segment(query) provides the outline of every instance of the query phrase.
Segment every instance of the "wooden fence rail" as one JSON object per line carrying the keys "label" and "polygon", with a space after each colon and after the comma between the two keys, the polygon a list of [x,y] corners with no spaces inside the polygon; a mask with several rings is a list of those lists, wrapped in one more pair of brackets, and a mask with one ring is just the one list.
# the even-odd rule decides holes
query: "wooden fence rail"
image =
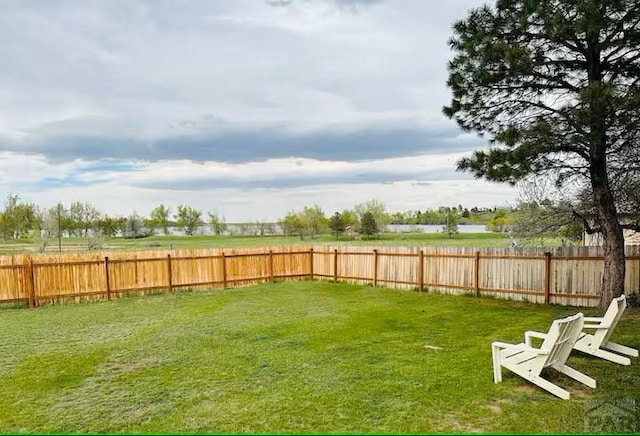
{"label": "wooden fence rail", "polygon": [[[265,281],[305,278],[351,282],[411,289],[421,292],[426,289],[452,293],[467,293],[543,303],[579,306],[597,306],[603,266],[602,255],[597,247],[557,248],[553,252],[542,249],[517,250],[503,248],[363,247],[298,246],[264,249],[224,250],[201,250],[139,253],[115,252],[102,255],[0,256],[0,302],[12,303],[25,302],[32,308],[43,302],[67,299],[112,299],[127,293],[160,290],[171,292],[178,288],[226,287]],[[627,275],[625,284],[627,293],[640,292],[640,251],[635,247],[627,247]]]}

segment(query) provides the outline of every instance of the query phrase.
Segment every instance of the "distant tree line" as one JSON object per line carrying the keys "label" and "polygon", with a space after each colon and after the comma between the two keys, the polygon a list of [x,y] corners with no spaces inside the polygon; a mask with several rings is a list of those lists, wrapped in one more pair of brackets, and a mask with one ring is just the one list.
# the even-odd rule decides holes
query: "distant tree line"
{"label": "distant tree line", "polygon": [[[186,234],[194,234],[198,228],[204,224],[201,211],[186,205],[179,205],[175,214],[171,214],[170,208],[162,204],[153,209],[148,217],[143,217],[135,211],[126,216],[115,216],[103,213],[90,203],[77,201],[67,206],[61,203],[47,208],[40,207],[33,203],[22,202],[18,195],[9,194],[0,213],[0,236],[5,240],[28,238],[84,237],[117,236],[132,238],[144,237],[159,233],[168,234],[171,227],[178,227]],[[224,217],[209,213],[213,232],[220,234],[226,226]]]}
{"label": "distant tree line", "polygon": [[278,221],[286,235],[296,235],[303,239],[307,237],[312,238],[316,235],[329,232],[333,234],[337,239],[344,235],[353,235],[358,234],[369,238],[379,233],[390,221],[390,216],[387,212],[384,204],[376,200],[369,201],[355,205],[353,209],[346,209],[342,211],[337,211],[328,218],[319,206],[306,206],[300,211],[291,211]]}
{"label": "distant tree line", "polygon": [[423,225],[443,225],[447,223],[447,219],[451,214],[455,214],[458,218],[458,224],[485,224],[497,210],[497,208],[483,208],[473,207],[470,209],[459,205],[456,207],[448,207],[442,206],[435,209],[413,210],[402,212],[396,212],[390,215],[390,223],[394,224]]}
{"label": "distant tree line", "polygon": [[18,195],[9,195],[0,211],[0,236],[4,241],[23,238],[38,238],[44,241],[64,237],[79,237],[97,240],[102,237],[142,238],[157,234],[167,235],[174,229],[186,235],[198,234],[205,225],[209,226],[213,234],[269,235],[279,233],[305,239],[329,232],[337,238],[358,236],[371,239],[383,231],[388,224],[418,225],[425,224],[442,226],[441,232],[451,237],[457,233],[459,224],[484,224],[488,231],[507,232],[528,241],[553,235],[571,240],[580,239],[582,232],[582,223],[570,212],[576,208],[564,200],[551,196],[545,196],[548,190],[539,190],[534,194],[525,195],[512,207],[468,209],[462,206],[389,213],[384,204],[377,200],[370,200],[329,215],[318,205],[305,206],[300,210],[292,210],[275,222],[253,221],[230,224],[221,214],[208,212],[205,219],[202,211],[187,205],[179,205],[175,211],[163,204],[156,206],[146,218],[135,211],[125,216],[116,216],[102,213],[89,202],[75,201],[68,205],[60,203],[48,208],[42,208],[32,203],[22,202]]}

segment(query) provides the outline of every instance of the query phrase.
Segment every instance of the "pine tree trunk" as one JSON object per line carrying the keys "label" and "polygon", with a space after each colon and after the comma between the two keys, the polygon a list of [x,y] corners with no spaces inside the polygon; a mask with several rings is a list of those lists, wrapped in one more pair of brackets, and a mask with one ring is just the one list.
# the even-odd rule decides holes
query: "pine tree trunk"
{"label": "pine tree trunk", "polygon": [[[592,146],[590,152],[590,176],[598,223],[603,237],[604,259],[603,277],[600,290],[600,309],[604,312],[613,299],[624,293],[625,271],[625,252],[623,232],[619,222],[617,210],[607,174],[606,137],[604,126],[604,122],[597,122],[592,125],[592,131],[597,131],[601,133],[593,136],[600,138]],[[597,115],[601,107],[593,112]],[[594,117],[600,121],[605,117]]]}
{"label": "pine tree trunk", "polygon": [[[586,58],[588,66],[589,90],[587,97],[590,113],[590,122],[589,122],[591,141],[589,153],[590,161],[590,177],[598,222],[602,233],[604,249],[604,264],[603,277],[600,290],[600,309],[604,311],[613,299],[624,293],[625,269],[625,257],[623,232],[618,219],[618,215],[609,181],[607,170],[607,113],[610,102],[610,93],[608,89],[602,82],[602,65],[599,38],[599,33],[597,26],[587,31],[587,48]],[[590,19],[597,20],[597,16]]]}
{"label": "pine tree trunk", "polygon": [[613,196],[609,188],[607,182],[599,186],[592,178],[592,183],[596,208],[603,238],[604,252],[604,266],[603,277],[600,290],[600,308],[604,311],[613,299],[624,293],[625,271],[625,262],[624,241],[623,232],[618,220],[617,211],[613,200]]}

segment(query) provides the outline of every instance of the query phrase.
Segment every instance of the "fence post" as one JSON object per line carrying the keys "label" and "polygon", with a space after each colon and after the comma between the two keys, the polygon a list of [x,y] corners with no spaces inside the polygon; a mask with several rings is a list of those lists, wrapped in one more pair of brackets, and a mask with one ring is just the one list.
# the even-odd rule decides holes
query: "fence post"
{"label": "fence post", "polygon": [[549,305],[550,299],[550,292],[551,270],[551,260],[552,256],[551,252],[544,252],[544,259],[545,262],[544,267],[544,303]]}
{"label": "fence post", "polygon": [[105,255],[105,275],[106,291],[106,295],[108,300],[111,300],[110,275],[109,277],[109,257]]}
{"label": "fence post", "polygon": [[334,282],[337,282],[338,276],[338,250],[336,249],[334,249]]}
{"label": "fence post", "polygon": [[26,285],[26,290],[28,298],[28,304],[29,308],[34,308],[36,305],[35,288],[35,284],[33,266],[31,257],[28,257],[25,271]]}
{"label": "fence post", "polygon": [[173,292],[172,275],[172,268],[171,255],[167,253],[167,264],[168,284],[168,290],[171,294]]}
{"label": "fence post", "polygon": [[313,256],[314,252],[313,248],[310,248],[309,253],[309,265],[310,275],[310,279],[314,280],[314,260]]}
{"label": "fence post", "polygon": [[378,260],[378,250],[374,248],[373,253],[374,257],[373,262],[373,286],[375,287],[377,286]]}
{"label": "fence post", "polygon": [[268,269],[269,279],[272,283],[274,281],[273,262],[273,251],[270,249],[268,253]]}
{"label": "fence post", "polygon": [[420,249],[419,253],[418,272],[418,286],[419,292],[423,292],[424,288],[424,251]]}
{"label": "fence post", "polygon": [[227,282],[226,260],[226,256],[224,252],[222,252],[222,266],[223,284],[223,288],[226,289],[228,287]]}
{"label": "fence post", "polygon": [[639,295],[640,293],[640,254],[637,249],[634,249],[636,257],[637,255],[638,257],[638,268],[637,272],[638,276],[638,287],[637,291]]}
{"label": "fence post", "polygon": [[479,290],[480,266],[480,251],[476,251],[475,253],[474,262],[474,293],[477,298],[479,295]]}

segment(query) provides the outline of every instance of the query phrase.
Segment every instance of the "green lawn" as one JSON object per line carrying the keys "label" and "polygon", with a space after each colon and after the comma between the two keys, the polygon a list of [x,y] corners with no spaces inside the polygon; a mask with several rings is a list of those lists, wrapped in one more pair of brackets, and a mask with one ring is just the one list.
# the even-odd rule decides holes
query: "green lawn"
{"label": "green lawn", "polygon": [[[579,309],[468,297],[461,297],[312,281],[292,281],[201,293],[189,292],[128,298],[107,302],[44,306],[33,310],[0,308],[0,432],[477,432],[575,432],[589,430],[621,430],[599,414],[608,409],[598,408],[585,419],[585,411],[602,402],[640,406],[640,361],[625,367],[580,355],[571,356],[569,364],[597,379],[598,389],[593,391],[555,373],[549,377],[572,392],[572,400],[560,400],[508,372],[499,386],[492,383],[491,340],[520,341],[526,329],[546,330],[552,319],[573,313]],[[640,310],[628,309],[613,339],[636,348],[640,345]],[[639,430],[640,416],[619,422],[623,430]]]}

